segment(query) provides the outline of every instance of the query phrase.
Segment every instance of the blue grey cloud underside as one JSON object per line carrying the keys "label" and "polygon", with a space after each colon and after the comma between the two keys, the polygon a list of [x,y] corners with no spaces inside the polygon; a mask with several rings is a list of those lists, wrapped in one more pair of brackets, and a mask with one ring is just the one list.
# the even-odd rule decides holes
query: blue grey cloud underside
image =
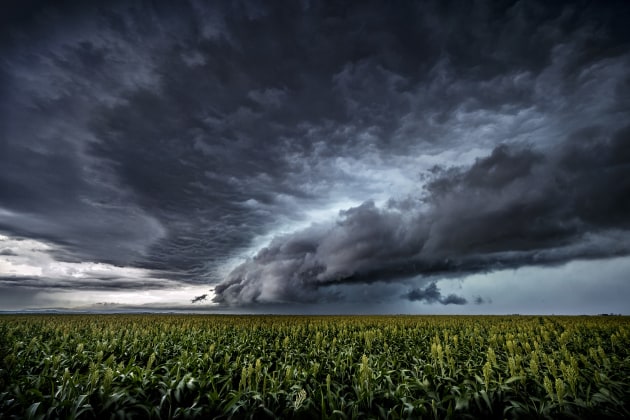
{"label": "blue grey cloud underside", "polygon": [[[471,167],[436,170],[435,178],[426,185],[426,194],[417,200],[391,201],[382,209],[369,202],[342,212],[335,224],[319,225],[275,239],[252,258],[235,269],[225,281],[215,287],[216,301],[226,302],[318,299],[322,287],[344,283],[366,283],[440,274],[447,277],[531,265],[554,265],[577,259],[594,259],[628,254],[630,250],[628,231],[630,224],[630,127],[626,127],[607,137],[594,128],[576,133],[567,141],[580,137],[580,142],[563,146],[557,155],[539,153],[532,149],[498,146],[491,155],[477,160]],[[414,288],[406,297],[410,300],[442,301],[440,295],[430,286],[424,292]]]}

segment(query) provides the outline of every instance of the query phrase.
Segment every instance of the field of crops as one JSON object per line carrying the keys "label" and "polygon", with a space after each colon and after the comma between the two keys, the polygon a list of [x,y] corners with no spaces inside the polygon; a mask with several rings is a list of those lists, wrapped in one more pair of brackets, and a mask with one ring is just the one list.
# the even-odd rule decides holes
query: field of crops
{"label": "field of crops", "polygon": [[258,418],[545,418],[630,418],[630,319],[623,317],[440,317],[436,316],[344,317],[151,315],[83,315],[31,316],[0,316],[0,418]]}

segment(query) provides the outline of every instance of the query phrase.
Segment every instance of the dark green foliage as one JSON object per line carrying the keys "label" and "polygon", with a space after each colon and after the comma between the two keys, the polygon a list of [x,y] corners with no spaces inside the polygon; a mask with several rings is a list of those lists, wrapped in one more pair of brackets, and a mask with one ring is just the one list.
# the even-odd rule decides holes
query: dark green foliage
{"label": "dark green foliage", "polygon": [[0,316],[0,418],[289,418],[312,419],[362,418],[630,418],[630,319],[623,317],[339,317],[124,315],[68,315],[60,316]]}

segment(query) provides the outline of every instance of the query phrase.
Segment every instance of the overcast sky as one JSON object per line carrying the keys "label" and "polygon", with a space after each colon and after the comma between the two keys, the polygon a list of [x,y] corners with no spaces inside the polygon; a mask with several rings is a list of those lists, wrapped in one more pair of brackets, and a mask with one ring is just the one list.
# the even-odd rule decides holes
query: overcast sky
{"label": "overcast sky", "polygon": [[300,1],[52,2],[11,0],[2,12],[0,44],[0,310],[39,308],[201,310],[240,312],[374,313],[630,313],[630,4],[625,1],[483,1],[335,2]]}

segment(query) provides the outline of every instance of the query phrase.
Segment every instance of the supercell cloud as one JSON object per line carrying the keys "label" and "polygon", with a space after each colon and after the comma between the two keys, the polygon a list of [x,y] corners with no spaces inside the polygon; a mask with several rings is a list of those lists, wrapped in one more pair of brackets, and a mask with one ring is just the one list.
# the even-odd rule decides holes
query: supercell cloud
{"label": "supercell cloud", "polygon": [[[558,264],[581,258],[600,258],[628,254],[630,247],[628,229],[630,223],[630,130],[627,126],[608,137],[595,128],[573,135],[567,140],[578,144],[560,144],[557,151],[546,155],[527,148],[502,145],[467,168],[434,169],[434,178],[425,185],[425,193],[418,200],[390,201],[379,209],[371,201],[341,212],[336,223],[326,226],[317,225],[283,237],[277,237],[250,260],[237,267],[215,290],[217,301],[240,302],[315,299],[320,288],[325,295],[329,285],[347,282],[369,283],[379,280],[398,280],[415,276],[443,275],[450,276],[532,265]],[[405,296],[410,300],[424,300],[428,302],[459,303],[456,299],[441,298],[433,282],[425,291],[415,289]]]}
{"label": "supercell cloud", "polygon": [[356,302],[359,290],[364,300],[457,306],[498,300],[443,288],[444,282],[510,269],[559,266],[576,260],[601,261],[630,255],[630,8],[626,2],[442,1],[347,3],[306,1],[279,4],[250,1],[208,3],[190,0],[173,3],[82,2],[10,4],[4,17],[0,48],[0,290],[43,292],[54,289],[132,291],[203,286],[214,291],[207,298],[222,305]]}

